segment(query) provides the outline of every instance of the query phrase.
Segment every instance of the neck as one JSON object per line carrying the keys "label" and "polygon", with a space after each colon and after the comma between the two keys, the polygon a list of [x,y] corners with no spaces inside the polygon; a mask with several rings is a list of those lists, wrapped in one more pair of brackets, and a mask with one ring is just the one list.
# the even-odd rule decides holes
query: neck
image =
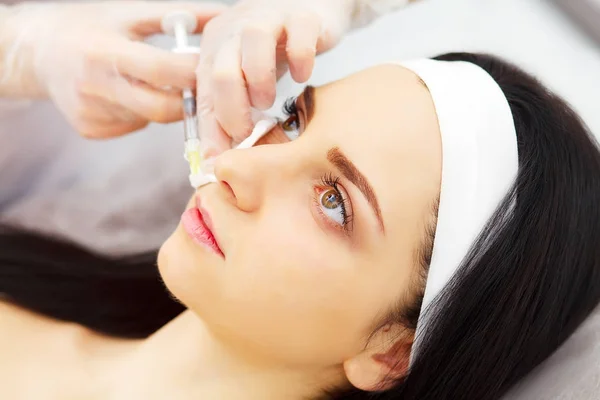
{"label": "neck", "polygon": [[141,389],[144,393],[142,398],[199,399],[247,400],[282,399],[304,399],[317,397],[321,389],[342,381],[340,368],[286,368],[279,363],[268,361],[260,357],[243,356],[215,337],[191,311],[186,311],[149,338],[134,345],[135,349],[122,369],[113,369],[113,372],[120,370],[115,377],[118,381],[115,385],[119,392]]}

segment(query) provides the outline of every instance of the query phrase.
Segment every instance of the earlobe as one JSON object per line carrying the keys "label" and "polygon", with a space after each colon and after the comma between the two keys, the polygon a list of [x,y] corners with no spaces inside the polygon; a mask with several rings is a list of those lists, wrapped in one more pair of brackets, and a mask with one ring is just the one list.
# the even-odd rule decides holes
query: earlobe
{"label": "earlobe", "polygon": [[393,386],[396,381],[406,375],[408,371],[413,339],[412,334],[409,338],[402,327],[388,327],[380,329],[374,336],[365,350],[354,357],[344,362],[344,371],[349,382],[358,389],[369,391],[376,391],[385,390]]}

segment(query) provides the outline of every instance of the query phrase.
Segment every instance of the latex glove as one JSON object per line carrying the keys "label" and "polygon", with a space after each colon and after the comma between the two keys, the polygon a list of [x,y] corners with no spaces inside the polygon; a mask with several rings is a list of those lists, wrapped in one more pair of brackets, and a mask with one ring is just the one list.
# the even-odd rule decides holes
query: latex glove
{"label": "latex glove", "polygon": [[29,76],[35,83],[40,95],[50,97],[78,132],[87,137],[102,138],[120,135],[140,129],[152,121],[165,123],[180,120],[182,116],[180,89],[195,87],[195,71],[198,55],[177,54],[140,42],[147,36],[161,32],[160,19],[170,11],[182,9],[192,12],[198,19],[198,30],[202,29],[206,22],[226,8],[218,3],[200,2],[136,1],[111,1],[109,2],[35,4],[22,6],[9,22],[19,31],[7,58],[23,69],[31,65]]}
{"label": "latex glove", "polygon": [[274,102],[276,81],[289,68],[292,78],[298,82],[304,82],[311,76],[315,55],[334,47],[350,27],[355,4],[353,0],[240,0],[237,4],[209,22],[205,27],[201,46],[202,51],[197,72],[197,103],[205,157],[214,156],[240,142],[251,133],[253,122],[251,107],[261,110],[270,108]]}

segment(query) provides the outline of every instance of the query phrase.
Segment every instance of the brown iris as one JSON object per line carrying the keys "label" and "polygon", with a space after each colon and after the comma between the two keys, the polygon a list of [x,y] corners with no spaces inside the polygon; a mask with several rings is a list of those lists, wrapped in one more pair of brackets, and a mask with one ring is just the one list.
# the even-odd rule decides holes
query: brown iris
{"label": "brown iris", "polygon": [[284,131],[288,132],[296,130],[299,130],[300,126],[299,125],[299,120],[297,115],[290,115],[285,121],[281,123],[281,127]]}
{"label": "brown iris", "polygon": [[334,189],[330,189],[328,190],[322,194],[321,199],[321,204],[325,207],[329,209],[334,209],[338,208],[341,204],[341,201],[339,193]]}

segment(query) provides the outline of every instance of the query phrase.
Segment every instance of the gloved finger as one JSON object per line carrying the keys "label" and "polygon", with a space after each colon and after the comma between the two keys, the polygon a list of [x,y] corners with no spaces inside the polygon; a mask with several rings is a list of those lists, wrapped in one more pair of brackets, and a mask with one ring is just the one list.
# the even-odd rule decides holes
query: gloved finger
{"label": "gloved finger", "polygon": [[201,152],[204,159],[214,157],[231,148],[231,138],[222,128],[215,117],[213,103],[210,79],[212,70],[212,63],[210,57],[206,56],[202,56],[197,71],[197,110],[199,125],[199,132],[201,140]]}
{"label": "gloved finger", "polygon": [[181,94],[170,92],[162,92],[154,89],[142,83],[132,83],[122,78],[118,77],[109,85],[91,85],[85,94],[101,97],[109,102],[120,105],[130,110],[135,114],[149,121],[161,123],[168,123],[178,121],[182,119]]}
{"label": "gloved finger", "polygon": [[75,125],[76,131],[82,136],[89,139],[97,139],[95,140],[107,139],[121,136],[141,129],[148,125],[148,120],[139,119],[138,120],[129,122],[116,121],[112,123],[99,123],[92,121],[85,121]]}
{"label": "gloved finger", "polygon": [[99,96],[80,93],[78,100],[78,106],[75,113],[78,119],[89,121],[96,123],[105,123],[103,124],[113,123],[117,121],[124,122],[133,122],[138,121],[140,117],[128,109],[119,104],[112,103]]}
{"label": "gloved finger", "polygon": [[232,148],[232,142],[231,138],[222,128],[212,113],[200,117],[200,132],[202,132],[201,148],[203,159],[209,159],[215,157],[224,152]]}
{"label": "gloved finger", "polygon": [[248,26],[243,31],[241,37],[241,66],[246,82],[250,105],[260,110],[264,110],[270,108],[275,100],[276,78],[276,54],[278,41],[283,32],[283,26],[278,22],[269,24],[262,23]]}
{"label": "gloved finger", "polygon": [[231,138],[235,141],[241,141],[250,134],[252,127],[250,105],[246,83],[241,68],[241,41],[239,36],[234,36],[225,43],[215,57],[212,71],[210,88],[212,95],[212,103],[216,120]]}
{"label": "gloved finger", "polygon": [[183,119],[182,101],[180,94],[166,93],[160,92],[155,90],[142,87],[136,85],[132,87],[129,96],[124,96],[120,103],[134,113],[150,121],[160,123],[169,123],[179,121]]}
{"label": "gloved finger", "polygon": [[276,63],[277,81],[289,70],[288,58],[286,50],[286,45],[285,43],[281,45],[278,45],[277,50]]}
{"label": "gloved finger", "polygon": [[[221,3],[204,1],[200,2],[162,1],[146,1],[137,3],[137,7],[133,8],[128,7],[127,14],[124,14],[122,21],[131,33],[144,37],[149,35],[162,33],[161,22],[162,18],[167,14],[173,11],[183,10],[191,13],[196,16],[197,24],[196,33],[201,32],[207,22],[225,10],[229,7]],[[115,9],[123,6],[116,4]]]}
{"label": "gloved finger", "polygon": [[316,54],[317,42],[319,38],[321,27],[320,21],[315,15],[308,13],[297,13],[290,16],[286,24],[287,40],[286,50],[291,76],[297,82],[301,83],[305,82],[310,78],[314,66],[314,62]]}
{"label": "gloved finger", "polygon": [[118,73],[143,81],[157,88],[169,86],[181,89],[195,87],[196,81],[195,69],[198,63],[198,55],[188,54],[176,54],[144,43],[128,41],[123,40],[112,50],[116,53],[114,57]]}

